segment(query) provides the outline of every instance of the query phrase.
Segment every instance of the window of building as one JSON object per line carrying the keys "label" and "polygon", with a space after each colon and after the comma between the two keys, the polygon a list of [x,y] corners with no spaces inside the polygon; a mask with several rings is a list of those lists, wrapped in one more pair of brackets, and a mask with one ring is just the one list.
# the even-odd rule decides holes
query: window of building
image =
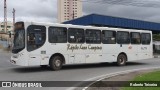
{"label": "window of building", "polygon": [[68,42],[71,43],[84,43],[85,42],[84,31],[83,29],[73,28],[69,28],[68,31]]}
{"label": "window of building", "polygon": [[52,43],[66,43],[67,41],[67,29],[62,27],[49,27],[49,42]]}
{"label": "window of building", "polygon": [[140,33],[136,32],[132,32],[131,35],[131,44],[140,44],[141,42]]}
{"label": "window of building", "polygon": [[7,28],[11,28],[11,26],[7,26]]}
{"label": "window of building", "polygon": [[142,33],[141,36],[141,40],[142,44],[150,44],[151,40],[151,36],[150,33]]}
{"label": "window of building", "polygon": [[129,44],[130,42],[130,37],[129,32],[118,31],[117,34],[117,43],[120,44]]}
{"label": "window of building", "polygon": [[96,44],[100,44],[101,42],[101,31],[99,30],[93,30],[89,29],[87,30],[86,31],[86,43]]}
{"label": "window of building", "polygon": [[1,28],[4,28],[4,25],[1,25]]}
{"label": "window of building", "polygon": [[102,42],[105,44],[115,44],[116,42],[116,31],[108,31],[104,30],[103,32],[102,30]]}

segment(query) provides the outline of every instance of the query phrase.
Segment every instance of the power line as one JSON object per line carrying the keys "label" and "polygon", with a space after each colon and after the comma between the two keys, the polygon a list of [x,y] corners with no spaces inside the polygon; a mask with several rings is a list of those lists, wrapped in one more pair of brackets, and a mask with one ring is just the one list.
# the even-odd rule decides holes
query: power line
{"label": "power line", "polygon": [[105,4],[120,5],[129,6],[144,7],[145,7],[160,8],[160,1],[156,0],[151,0],[153,1],[149,0],[140,0],[142,1],[138,0],[93,0],[95,1],[87,0],[83,0],[82,2],[90,3]]}

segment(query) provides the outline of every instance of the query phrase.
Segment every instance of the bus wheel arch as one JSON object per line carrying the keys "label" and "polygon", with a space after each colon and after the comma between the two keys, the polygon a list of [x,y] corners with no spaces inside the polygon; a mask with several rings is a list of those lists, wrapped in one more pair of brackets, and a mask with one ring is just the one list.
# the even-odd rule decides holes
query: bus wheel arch
{"label": "bus wheel arch", "polygon": [[126,53],[122,52],[117,56],[117,65],[120,66],[125,66],[127,61],[128,61],[128,58]]}
{"label": "bus wheel arch", "polygon": [[62,65],[65,64],[65,59],[63,55],[59,53],[55,53],[57,54],[54,54],[50,57],[49,62],[49,64],[52,70],[56,71],[61,69]]}

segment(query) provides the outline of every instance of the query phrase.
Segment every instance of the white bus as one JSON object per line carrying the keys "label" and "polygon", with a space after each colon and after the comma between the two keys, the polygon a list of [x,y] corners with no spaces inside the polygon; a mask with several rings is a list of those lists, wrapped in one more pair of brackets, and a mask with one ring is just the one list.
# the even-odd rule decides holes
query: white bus
{"label": "white bus", "polygon": [[153,54],[152,43],[152,32],[148,30],[142,30],[126,29],[118,28],[102,27],[84,26],[61,24],[42,23],[30,22],[17,22],[15,25],[15,33],[14,42],[11,59],[10,62],[13,64],[23,66],[32,66],[39,65],[43,67],[46,66],[50,66],[52,70],[57,70],[61,69],[62,66],[68,64],[77,64],[94,63],[113,62],[117,62],[118,65],[121,66],[125,65],[127,61],[131,61],[152,58]]}

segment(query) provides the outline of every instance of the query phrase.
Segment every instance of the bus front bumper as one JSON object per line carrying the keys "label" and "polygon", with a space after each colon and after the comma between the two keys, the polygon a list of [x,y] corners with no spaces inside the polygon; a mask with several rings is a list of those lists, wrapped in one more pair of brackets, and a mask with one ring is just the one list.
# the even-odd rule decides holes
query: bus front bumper
{"label": "bus front bumper", "polygon": [[14,65],[24,66],[28,66],[28,63],[25,62],[24,57],[23,59],[21,58],[17,58],[16,56],[16,58],[13,56],[11,56],[10,62]]}

